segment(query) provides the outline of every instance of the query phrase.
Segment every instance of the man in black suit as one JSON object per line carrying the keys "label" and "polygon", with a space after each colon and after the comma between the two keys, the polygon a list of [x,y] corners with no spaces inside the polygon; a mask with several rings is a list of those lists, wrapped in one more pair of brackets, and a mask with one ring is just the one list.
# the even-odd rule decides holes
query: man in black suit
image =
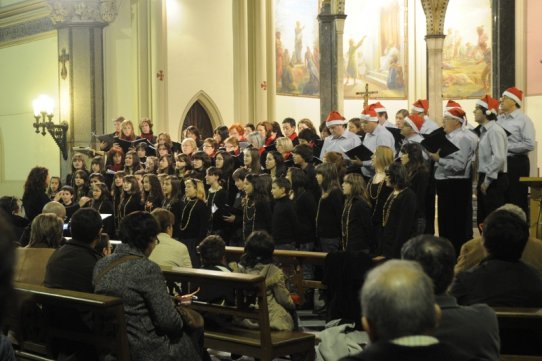
{"label": "man in black suit", "polygon": [[461,352],[454,346],[441,342],[432,335],[436,327],[440,314],[440,308],[435,303],[432,281],[424,272],[420,265],[416,262],[400,260],[391,260],[369,272],[361,293],[362,316],[362,323],[370,338],[371,342],[360,354],[341,359],[345,361],[361,360],[372,361],[382,360],[391,361],[421,361],[430,360],[451,361],[467,360],[472,359]]}
{"label": "man in black suit", "polygon": [[486,303],[493,307],[542,307],[542,273],[521,261],[521,257],[529,236],[529,227],[527,223],[515,214],[504,210],[496,210],[487,217],[484,223],[482,239],[484,246],[487,250],[488,256],[479,266],[458,274],[452,286],[451,292],[457,299],[460,304],[467,305],[478,303]]}
{"label": "man in black suit", "polygon": [[441,341],[456,346],[473,358],[480,360],[497,360],[500,356],[499,350],[500,341],[498,324],[495,311],[485,304],[478,304],[470,306],[460,306],[455,298],[446,292],[452,281],[454,273],[454,266],[456,257],[454,248],[449,240],[431,235],[421,235],[411,239],[403,245],[401,252],[402,259],[419,262],[426,274],[433,280],[436,302],[441,308],[442,316],[434,336]]}

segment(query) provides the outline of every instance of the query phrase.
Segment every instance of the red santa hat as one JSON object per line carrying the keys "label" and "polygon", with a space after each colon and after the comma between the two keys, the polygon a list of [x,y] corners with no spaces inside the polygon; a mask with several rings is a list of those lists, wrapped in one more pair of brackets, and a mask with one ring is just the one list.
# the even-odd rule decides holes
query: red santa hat
{"label": "red santa hat", "polygon": [[423,126],[424,120],[421,116],[413,114],[408,116],[404,119],[407,124],[417,133],[419,133],[422,126]]}
{"label": "red santa hat", "polygon": [[464,111],[462,109],[458,108],[453,108],[449,110],[446,110],[444,113],[444,117],[449,117],[457,120],[463,124],[466,120],[466,115]]}
{"label": "red santa hat", "polygon": [[364,120],[372,122],[378,122],[378,115],[374,108],[374,105],[376,104],[371,104],[373,105],[366,106],[361,115],[361,119]]}
{"label": "red santa hat", "polygon": [[510,87],[503,92],[502,96],[505,96],[513,100],[520,106],[522,106],[523,92],[519,89],[515,87]]}
{"label": "red santa hat", "polygon": [[347,124],[347,121],[339,112],[333,111],[331,112],[330,112],[326,120],[326,127],[334,126],[337,125],[343,125]]}
{"label": "red santa hat", "polygon": [[429,107],[429,105],[428,100],[424,99],[418,99],[412,106],[412,110],[419,113],[423,113],[422,112],[427,114]]}
{"label": "red santa hat", "polygon": [[461,105],[455,101],[450,99],[447,103],[446,106],[446,110],[449,110],[454,108],[458,108],[462,109]]}
{"label": "red santa hat", "polygon": [[496,114],[497,114],[499,106],[499,101],[493,98],[489,95],[487,95],[482,98],[478,100],[477,100],[476,104],[482,106],[482,107],[487,109],[486,111],[486,115],[490,115],[491,113]]}
{"label": "red santa hat", "polygon": [[379,102],[372,104],[373,109],[378,113],[387,112],[386,108]]}

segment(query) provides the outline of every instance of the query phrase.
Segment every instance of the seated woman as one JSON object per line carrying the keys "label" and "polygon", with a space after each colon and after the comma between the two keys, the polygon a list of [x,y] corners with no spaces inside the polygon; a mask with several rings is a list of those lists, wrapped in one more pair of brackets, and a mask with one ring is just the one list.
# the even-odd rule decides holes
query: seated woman
{"label": "seated woman", "polygon": [[[267,289],[267,299],[269,314],[269,321],[271,329],[282,331],[292,331],[294,328],[294,319],[291,315],[295,312],[295,307],[285,283],[285,276],[281,269],[273,264],[274,241],[266,231],[254,231],[248,238],[245,246],[244,253],[239,263],[237,272],[251,274],[258,274],[264,276]],[[248,328],[259,328],[252,320],[242,320],[242,325]]]}
{"label": "seated woman", "polygon": [[41,285],[44,281],[46,266],[49,259],[52,254],[60,245],[63,233],[63,220],[54,214],[50,213],[43,213],[34,218],[32,223],[29,244],[25,247],[17,248],[17,259],[15,277],[16,282],[21,282]]}
{"label": "seated woman", "polygon": [[94,269],[93,281],[96,293],[109,295],[121,298],[124,305],[129,346],[132,360],[200,360],[200,356],[183,326],[183,322],[165,286],[165,280],[158,265],[147,258],[156,246],[159,227],[153,216],[148,213],[139,211],[130,214],[123,218],[120,224],[119,234],[122,244],[118,245],[112,255],[99,260]]}

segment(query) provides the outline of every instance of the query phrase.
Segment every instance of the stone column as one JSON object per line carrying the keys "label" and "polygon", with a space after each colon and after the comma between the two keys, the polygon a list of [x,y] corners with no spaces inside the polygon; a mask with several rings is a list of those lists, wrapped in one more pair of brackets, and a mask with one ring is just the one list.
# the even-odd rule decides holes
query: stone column
{"label": "stone column", "polygon": [[429,103],[429,117],[441,123],[443,111],[442,106],[442,56],[443,44],[445,36],[443,32],[445,16],[448,0],[422,0],[423,9],[426,16],[427,26],[427,34],[425,38],[427,46],[427,72],[428,84],[427,95]]}
{"label": "stone column", "polygon": [[51,18],[57,29],[58,35],[59,75],[59,108],[58,115],[59,121],[65,121],[69,124],[68,137],[68,162],[61,162],[61,175],[64,176],[70,169],[72,150],[73,146],[89,146],[91,139],[91,131],[100,134],[104,132],[104,103],[103,64],[103,41],[102,30],[106,25],[114,20],[117,14],[118,6],[117,0],[47,0],[51,10]]}
{"label": "stone column", "polygon": [[501,95],[503,91],[509,87],[516,86],[515,71],[515,43],[516,39],[515,30],[515,22],[516,6],[515,1],[506,1],[492,0],[492,7],[493,30],[492,35],[492,70],[493,74],[492,81],[492,86],[493,96],[498,99]]}
{"label": "stone column", "polygon": [[267,119],[267,87],[266,82],[267,78],[266,49],[266,29],[265,0],[254,0],[247,2],[248,48],[248,66],[249,72],[248,76],[249,92],[249,117],[254,124],[266,120],[274,121],[274,119]]}
{"label": "stone column", "polygon": [[324,122],[330,111],[336,111],[343,112],[344,89],[343,88],[344,69],[343,48],[343,42],[344,22],[347,16],[343,13],[332,13],[331,8],[331,3],[328,1],[323,1],[321,8],[319,16],[318,14],[319,26],[320,69],[320,121]]}

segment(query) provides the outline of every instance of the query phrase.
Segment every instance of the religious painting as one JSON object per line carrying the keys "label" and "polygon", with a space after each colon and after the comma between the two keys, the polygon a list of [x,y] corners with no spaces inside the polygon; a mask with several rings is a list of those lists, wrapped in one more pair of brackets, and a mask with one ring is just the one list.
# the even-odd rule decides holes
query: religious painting
{"label": "religious painting", "polygon": [[344,59],[344,98],[359,98],[361,93],[365,92],[365,84],[369,85],[367,90],[377,92],[373,95],[380,99],[405,99],[407,95],[407,77],[408,73],[407,62],[407,0],[381,0],[377,1],[347,1],[345,8],[346,16],[343,41]]}
{"label": "religious painting", "polygon": [[491,0],[453,0],[448,3],[444,28],[445,36],[443,50],[443,88],[442,92],[444,98],[478,98],[491,93],[492,65],[492,51],[491,47],[492,31],[491,18],[492,14],[491,7]]}
{"label": "religious painting", "polygon": [[276,82],[277,94],[284,95],[307,96],[319,96],[319,55],[318,22],[317,18],[318,12],[318,0],[275,0],[275,44],[276,66]]}

